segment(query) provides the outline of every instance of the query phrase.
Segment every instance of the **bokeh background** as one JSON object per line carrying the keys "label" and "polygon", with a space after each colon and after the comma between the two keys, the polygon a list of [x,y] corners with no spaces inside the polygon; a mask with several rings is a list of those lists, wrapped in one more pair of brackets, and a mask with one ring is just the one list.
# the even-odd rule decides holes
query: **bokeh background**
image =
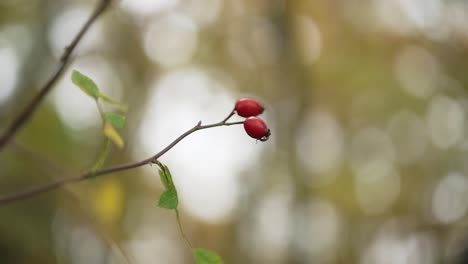
{"label": "bokeh background", "polygon": [[[171,168],[180,197],[181,217],[188,236],[195,246],[209,248],[219,253],[227,263],[316,263],[403,264],[468,263],[463,257],[468,247],[468,73],[468,2],[460,0],[150,0],[119,0],[97,21],[74,54],[72,65],[29,122],[9,146],[0,152],[0,194],[10,193],[37,184],[75,175],[90,168],[103,144],[99,115],[93,101],[70,82],[70,71],[75,68],[92,77],[104,92],[129,105],[127,127],[121,131],[126,143],[124,150],[114,148],[105,166],[144,159],[155,153],[200,120],[207,123],[220,121],[228,114],[237,98],[252,95],[267,106],[264,117],[273,131],[269,142],[257,142],[246,135],[241,126],[213,128],[192,134],[161,159]],[[163,190],[156,167],[146,167],[104,176],[0,207],[0,263],[126,263],[126,257],[133,263],[194,263],[178,231],[174,213],[157,207],[158,197]],[[0,8],[0,131],[5,129],[52,72],[63,50],[90,14],[97,0],[1,0]]]}

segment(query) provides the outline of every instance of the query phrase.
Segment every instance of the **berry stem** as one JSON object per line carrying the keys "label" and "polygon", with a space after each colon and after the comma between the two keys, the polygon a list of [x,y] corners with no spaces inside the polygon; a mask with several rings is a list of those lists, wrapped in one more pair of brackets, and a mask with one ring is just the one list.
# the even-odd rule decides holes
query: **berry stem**
{"label": "berry stem", "polygon": [[233,109],[230,113],[221,123],[225,123],[235,114],[235,110]]}

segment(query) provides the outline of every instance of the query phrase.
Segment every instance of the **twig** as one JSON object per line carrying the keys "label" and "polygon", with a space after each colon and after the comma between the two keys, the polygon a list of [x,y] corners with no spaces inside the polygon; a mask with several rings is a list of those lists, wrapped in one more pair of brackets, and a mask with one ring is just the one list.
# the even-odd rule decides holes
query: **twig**
{"label": "twig", "polygon": [[113,0],[100,0],[95,9],[86,22],[72,41],[65,49],[60,59],[60,61],[55,71],[47,81],[41,88],[38,94],[35,95],[18,116],[14,119],[12,123],[0,137],[0,150],[4,148],[5,146],[19,130],[23,126],[24,126],[48,93],[66,69],[69,63],[70,57],[73,51],[81,40],[82,38],[96,20],[106,9]]}
{"label": "twig", "polygon": [[189,135],[197,131],[215,127],[243,124],[243,121],[227,123],[223,121],[217,123],[206,125],[202,125],[200,121],[193,127],[182,134],[167,146],[163,149],[154,155],[141,161],[119,165],[96,171],[89,171],[75,177],[61,179],[42,185],[32,187],[23,191],[17,192],[10,194],[0,196],[0,204],[5,204],[11,202],[28,198],[38,194],[50,191],[68,184],[78,182],[99,176],[112,173],[131,169],[143,166],[151,163],[159,158],[171,149],[182,140]]}
{"label": "twig", "polygon": [[226,122],[235,114],[235,110],[233,109],[230,113],[222,122]]}

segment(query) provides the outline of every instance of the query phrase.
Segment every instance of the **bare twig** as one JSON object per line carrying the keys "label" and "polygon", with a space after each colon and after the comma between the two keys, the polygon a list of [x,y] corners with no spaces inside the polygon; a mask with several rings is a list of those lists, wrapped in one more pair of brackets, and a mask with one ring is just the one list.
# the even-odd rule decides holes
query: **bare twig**
{"label": "bare twig", "polygon": [[18,116],[14,119],[12,123],[0,137],[0,150],[4,148],[5,146],[19,130],[23,126],[24,126],[48,93],[66,69],[69,63],[71,55],[73,51],[91,26],[110,4],[113,0],[100,0],[95,9],[86,22],[72,41],[65,49],[60,59],[60,61],[55,71],[41,88],[38,94],[35,95]]}
{"label": "bare twig", "polygon": [[0,196],[0,204],[5,204],[11,202],[28,198],[38,194],[50,191],[68,184],[83,181],[94,177],[139,167],[150,164],[162,156],[176,145],[187,136],[197,131],[215,127],[243,124],[243,121],[227,123],[223,121],[217,123],[206,125],[202,125],[200,121],[193,127],[182,134],[167,146],[156,154],[143,160],[136,162],[119,165],[96,171],[89,171],[75,177],[61,179],[42,185],[32,187],[23,191],[17,192],[10,194]]}
{"label": "bare twig", "polygon": [[222,122],[226,122],[235,114],[235,110],[233,109],[230,113]]}

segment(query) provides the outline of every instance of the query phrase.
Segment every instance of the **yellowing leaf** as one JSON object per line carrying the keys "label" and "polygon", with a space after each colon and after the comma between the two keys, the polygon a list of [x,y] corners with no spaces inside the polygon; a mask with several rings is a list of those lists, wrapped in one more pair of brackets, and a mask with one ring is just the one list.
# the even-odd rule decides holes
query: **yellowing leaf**
{"label": "yellowing leaf", "polygon": [[124,146],[124,142],[120,135],[110,123],[106,122],[104,125],[103,132],[104,135],[108,138],[116,145],[121,148]]}

